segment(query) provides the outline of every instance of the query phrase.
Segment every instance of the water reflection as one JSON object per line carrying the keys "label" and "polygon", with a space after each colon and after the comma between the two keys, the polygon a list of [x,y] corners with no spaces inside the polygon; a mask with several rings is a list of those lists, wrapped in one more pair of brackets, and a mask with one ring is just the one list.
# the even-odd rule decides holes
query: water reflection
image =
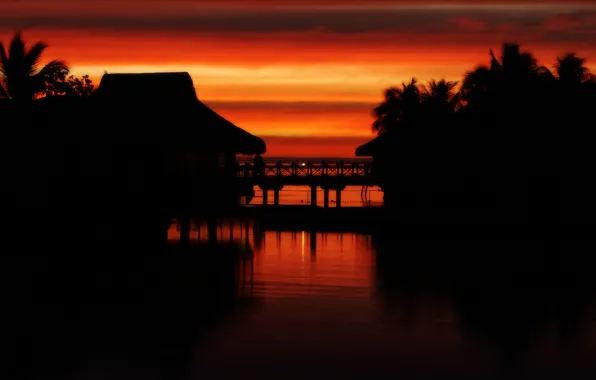
{"label": "water reflection", "polygon": [[[371,236],[267,231],[262,236],[262,246],[254,254],[254,293],[268,302],[212,332],[211,344],[198,349],[194,365],[195,373],[234,377],[248,370],[262,378],[320,378],[324,377],[371,378],[388,375],[423,378],[583,378],[588,374],[596,374],[594,339],[596,335],[595,287],[591,277],[568,266],[581,258],[586,266],[591,263],[571,252],[552,250],[559,245],[545,239],[503,241],[408,239],[397,234]],[[226,366],[230,362],[238,363],[237,367]]]}
{"label": "water reflection", "polygon": [[[193,245],[180,245],[174,241],[164,244],[151,229],[140,220],[142,228],[106,221],[84,222],[72,220],[61,226],[69,232],[66,236],[51,225],[43,223],[46,228],[23,231],[21,223],[11,236],[17,241],[28,242],[5,249],[1,257],[4,322],[1,326],[6,365],[1,367],[0,379],[187,379],[193,348],[213,326],[225,322],[231,316],[253,307],[250,288],[252,272],[252,247],[232,241],[209,244],[198,242]],[[24,239],[32,235],[38,239]]]}
{"label": "water reflection", "polygon": [[140,228],[96,228],[97,233],[72,232],[68,235],[37,234],[38,240],[14,247],[2,256],[3,280],[7,321],[2,327],[11,366],[3,367],[2,378],[119,379],[203,379],[248,376],[261,379],[398,377],[403,378],[591,378],[596,372],[596,289],[592,275],[593,261],[582,248],[588,243],[568,242],[557,244],[544,239],[507,241],[437,240],[395,234],[370,236],[350,233],[320,233],[305,231],[264,231],[254,220],[217,219],[191,222],[188,243],[180,240],[182,228],[176,220],[169,226],[167,242],[158,239],[154,229]]}
{"label": "water reflection", "polygon": [[297,297],[326,298],[368,298],[371,292],[372,258],[366,237],[353,234],[330,233],[298,232],[282,232],[266,231],[265,236],[266,243],[255,256],[255,294],[270,299]]}
{"label": "water reflection", "polygon": [[491,241],[443,241],[398,239],[386,236],[374,240],[377,260],[378,278],[382,303],[391,315],[402,314],[408,323],[419,323],[421,312],[430,311],[438,320],[446,317],[457,323],[451,327],[468,347],[476,346],[492,364],[483,369],[487,373],[505,378],[589,378],[596,369],[593,359],[596,352],[595,342],[596,288],[590,271],[578,270],[576,263],[580,262],[587,267],[593,265],[593,259],[573,250],[552,249],[566,244],[556,244],[548,238],[539,240]]}

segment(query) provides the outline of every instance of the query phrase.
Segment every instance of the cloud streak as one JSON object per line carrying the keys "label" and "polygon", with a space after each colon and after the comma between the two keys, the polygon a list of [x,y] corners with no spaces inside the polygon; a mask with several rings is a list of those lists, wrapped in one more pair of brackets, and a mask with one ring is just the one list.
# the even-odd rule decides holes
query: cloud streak
{"label": "cloud streak", "polygon": [[570,39],[579,34],[584,38],[596,34],[596,7],[590,4],[580,5],[573,7],[556,7],[552,4],[490,7],[470,4],[466,5],[389,7],[382,9],[375,7],[361,7],[357,9],[347,9],[340,7],[293,9],[259,9],[243,8],[215,9],[198,7],[189,1],[186,7],[173,7],[168,11],[163,11],[161,6],[144,6],[133,13],[129,11],[85,13],[81,12],[22,13],[16,9],[9,12],[0,12],[0,25],[4,29],[108,30],[118,32],[152,32],[214,34],[227,33],[240,34],[263,33],[300,33],[316,31],[333,34],[387,33],[430,36],[452,35],[468,35],[472,32],[486,34],[498,34],[513,29],[545,38]]}

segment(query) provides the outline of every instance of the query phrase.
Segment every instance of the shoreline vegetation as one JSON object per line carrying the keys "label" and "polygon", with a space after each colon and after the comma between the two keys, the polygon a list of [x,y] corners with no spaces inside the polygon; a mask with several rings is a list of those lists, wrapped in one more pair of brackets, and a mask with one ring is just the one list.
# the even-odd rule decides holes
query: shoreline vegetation
{"label": "shoreline vegetation", "polygon": [[596,105],[596,81],[586,65],[586,60],[570,52],[557,58],[552,71],[541,65],[531,53],[523,50],[516,44],[504,44],[499,58],[491,49],[488,65],[478,67],[466,74],[457,92],[458,83],[432,80],[424,87],[414,78],[409,82],[386,90],[384,101],[374,110],[375,120],[372,127],[379,137],[357,149],[357,155],[374,157],[376,172],[385,194],[385,206],[392,208],[417,212],[440,213],[450,209],[453,213],[475,212],[498,223],[510,219],[538,225],[559,224],[591,224],[596,206],[593,195],[596,189],[588,177],[596,158],[593,143],[595,135],[593,110]]}

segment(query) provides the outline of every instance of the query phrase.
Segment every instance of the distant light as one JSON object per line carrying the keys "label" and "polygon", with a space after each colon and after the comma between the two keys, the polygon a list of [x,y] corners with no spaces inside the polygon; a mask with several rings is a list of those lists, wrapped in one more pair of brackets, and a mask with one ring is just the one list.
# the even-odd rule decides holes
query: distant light
{"label": "distant light", "polygon": [[303,166],[306,166],[306,163],[302,163],[299,165]]}

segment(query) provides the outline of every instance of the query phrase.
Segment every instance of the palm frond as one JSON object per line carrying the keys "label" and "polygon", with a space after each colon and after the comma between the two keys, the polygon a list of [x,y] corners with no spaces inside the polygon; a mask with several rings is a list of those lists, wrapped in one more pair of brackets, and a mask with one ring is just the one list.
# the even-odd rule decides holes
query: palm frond
{"label": "palm frond", "polygon": [[29,75],[33,75],[37,72],[41,57],[44,51],[48,46],[48,45],[42,42],[38,42],[33,45],[30,49],[26,51],[23,61],[23,65],[29,69]]}
{"label": "palm frond", "polygon": [[489,52],[491,59],[490,63],[489,70],[493,72],[500,72],[502,68],[502,65],[496,57],[492,49],[490,49]]}
{"label": "palm frond", "polygon": [[579,57],[574,53],[565,53],[562,57],[558,57],[554,66],[558,79],[569,83],[573,82],[578,83],[589,79],[590,70],[586,65],[587,60],[585,58]]}
{"label": "palm frond", "polygon": [[0,98],[9,98],[9,95],[5,88],[3,83],[0,80]]}
{"label": "palm frond", "polygon": [[376,119],[375,120],[372,124],[371,128],[373,133],[375,133],[375,132],[379,134],[383,133],[384,128],[383,126],[382,119],[380,118]]}
{"label": "palm frond", "polygon": [[9,57],[5,48],[4,44],[0,41],[0,73],[4,75],[6,72],[7,67],[9,64]]}
{"label": "palm frond", "polygon": [[25,56],[25,41],[23,40],[20,32],[17,32],[11,41],[9,48],[9,57],[11,61],[23,61]]}
{"label": "palm frond", "polygon": [[69,70],[65,63],[59,60],[53,60],[47,64],[36,74],[31,76],[31,79],[34,93],[37,94],[43,93],[49,86],[55,85],[59,78],[64,78],[68,74]]}
{"label": "palm frond", "polygon": [[69,72],[69,69],[65,62],[60,60],[52,60],[43,67],[39,71],[35,76],[47,78],[53,78],[55,74],[62,71]]}

